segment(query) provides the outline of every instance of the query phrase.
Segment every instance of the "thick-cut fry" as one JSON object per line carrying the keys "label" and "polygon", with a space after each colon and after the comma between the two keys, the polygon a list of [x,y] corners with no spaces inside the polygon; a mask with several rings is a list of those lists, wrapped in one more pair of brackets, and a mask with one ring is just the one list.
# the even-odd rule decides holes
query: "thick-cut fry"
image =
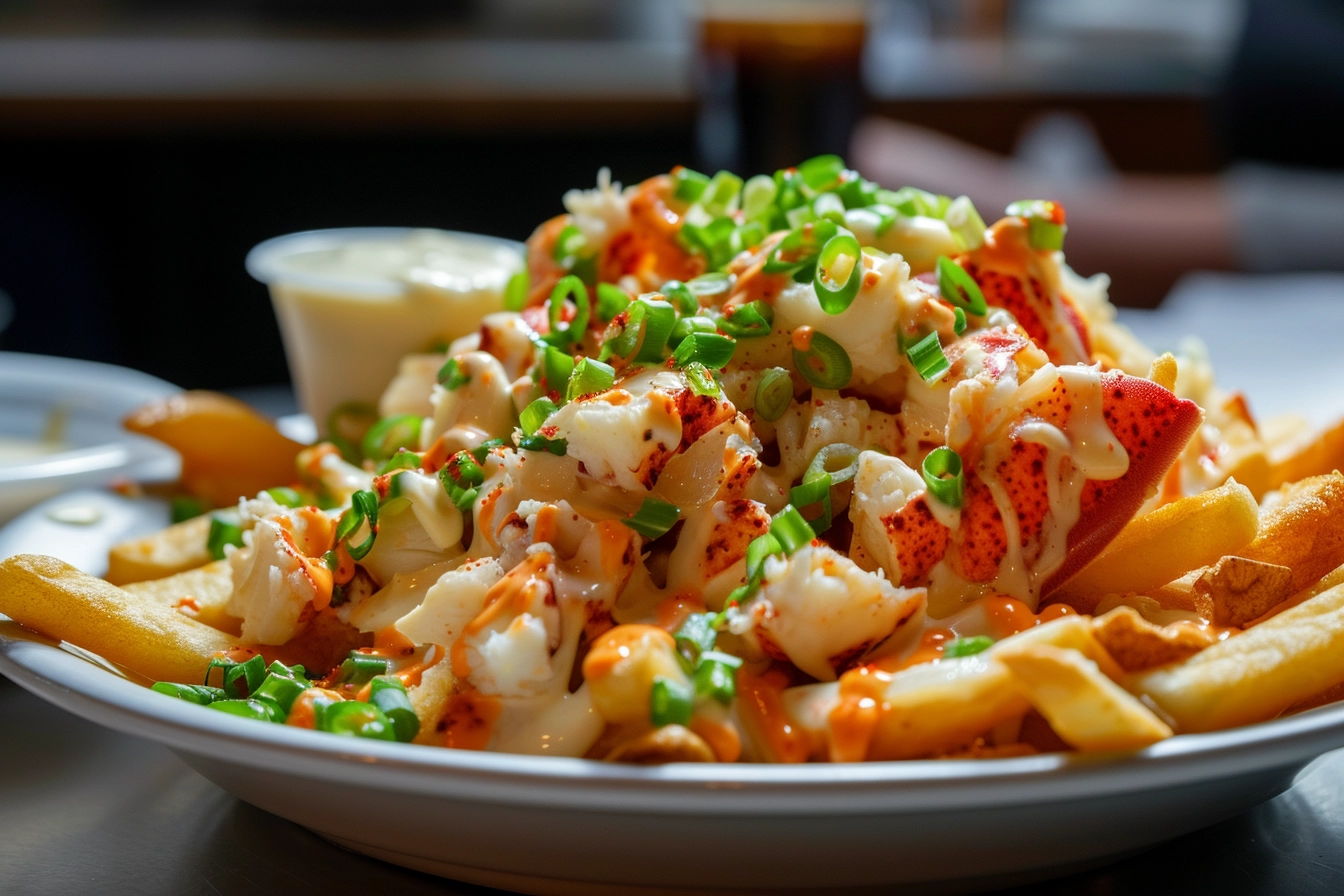
{"label": "thick-cut fry", "polygon": [[123,586],[126,591],[178,610],[191,618],[231,634],[239,634],[241,620],[227,613],[227,605],[233,590],[231,567],[227,561],[215,561],[204,566],[164,578],[128,584]]}
{"label": "thick-cut fry", "polygon": [[178,451],[182,458],[181,484],[190,492],[220,506],[232,505],[241,497],[251,497],[264,488],[292,483],[296,479],[295,458],[303,446],[282,435],[272,422],[238,400],[214,392],[194,391],[171,396],[136,409],[124,422],[127,429],[158,439]]}
{"label": "thick-cut fry", "polygon": [[1058,595],[1073,604],[1077,600],[1094,605],[1096,600],[1108,593],[1145,592],[1178,578],[1188,571],[1211,563],[1250,544],[1256,536],[1259,516],[1258,507],[1250,491],[1237,483],[1230,482],[1218,488],[1178,500],[1131,521],[1099,556],[1063,586]]}
{"label": "thick-cut fry", "polygon": [[1217,625],[1243,627],[1287,599],[1292,593],[1293,571],[1287,567],[1236,556],[1226,556],[1194,582],[1191,599],[1200,615]]}
{"label": "thick-cut fry", "polygon": [[1044,716],[1058,735],[1073,747],[1086,750],[1124,750],[1141,748],[1172,735],[1171,729],[1136,699],[1104,674],[1097,665],[1077,651],[1041,644],[1022,644],[1012,649],[996,652],[996,659],[1008,668],[1034,708]]}
{"label": "thick-cut fry", "polygon": [[1205,629],[1194,624],[1182,623],[1160,626],[1147,621],[1132,607],[1120,606],[1093,620],[1093,631],[1100,644],[1125,672],[1132,673],[1183,660],[1214,643],[1215,637]]}
{"label": "thick-cut fry", "polygon": [[150,598],[128,592],[55,559],[36,555],[18,555],[0,563],[0,611],[27,628],[57,637],[153,680],[203,682],[208,661],[218,652],[239,646],[238,639],[216,630]]}
{"label": "thick-cut fry", "polygon": [[1207,649],[1177,665],[1160,668],[1130,679],[1128,689],[1148,696],[1185,731],[1207,731],[1267,720],[1298,702],[1307,699],[1344,680],[1344,586],[1337,586]]}
{"label": "thick-cut fry", "polygon": [[1327,474],[1344,466],[1344,419],[1306,440],[1296,439],[1271,452],[1270,459],[1274,484],[1297,481],[1312,476]]}
{"label": "thick-cut fry", "polygon": [[107,581],[120,585],[163,578],[208,564],[211,558],[206,544],[211,522],[207,514],[174,525],[157,533],[115,545],[110,549]]}
{"label": "thick-cut fry", "polygon": [[1228,551],[1246,558],[1289,567],[1293,570],[1290,593],[1301,591],[1344,562],[1344,474],[1333,473],[1304,480],[1284,487],[1281,502],[1263,515],[1256,539],[1243,550]]}

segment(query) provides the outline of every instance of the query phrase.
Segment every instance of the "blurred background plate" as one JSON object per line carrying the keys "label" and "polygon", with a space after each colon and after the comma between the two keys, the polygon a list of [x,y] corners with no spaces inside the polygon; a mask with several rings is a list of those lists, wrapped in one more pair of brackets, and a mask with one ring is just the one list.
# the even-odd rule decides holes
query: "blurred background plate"
{"label": "blurred background plate", "polygon": [[101,485],[117,480],[148,482],[174,480],[180,466],[175,453],[156,442],[124,431],[120,420],[139,405],[180,391],[176,386],[152,376],[112,365],[0,351],[0,523],[30,506],[69,489]]}

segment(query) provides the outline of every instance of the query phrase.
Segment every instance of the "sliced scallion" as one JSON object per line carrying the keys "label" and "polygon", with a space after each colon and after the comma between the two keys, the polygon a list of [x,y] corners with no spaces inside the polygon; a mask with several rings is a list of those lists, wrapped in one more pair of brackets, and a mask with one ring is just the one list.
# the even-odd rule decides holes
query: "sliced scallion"
{"label": "sliced scallion", "polygon": [[214,560],[222,560],[225,556],[224,545],[243,546],[243,530],[240,525],[231,522],[217,515],[212,515],[206,542],[207,549]]}
{"label": "sliced scallion", "polygon": [[565,456],[567,452],[567,440],[562,438],[556,439],[549,439],[539,435],[528,435],[519,440],[518,446],[521,450],[543,452],[549,453],[558,456]]}
{"label": "sliced scallion", "polygon": [[688,336],[694,333],[717,333],[718,326],[712,318],[704,316],[681,317],[676,323],[669,338],[669,345],[675,348]]}
{"label": "sliced scallion", "polygon": [[853,370],[852,363],[848,355],[839,343],[822,333],[813,331],[807,351],[793,350],[794,367],[806,381],[818,388],[833,390],[844,388],[851,381]]}
{"label": "sliced scallion", "polygon": [[571,401],[582,396],[608,391],[615,385],[615,369],[593,357],[582,358],[574,367],[572,375],[569,379],[565,395],[566,399]]}
{"label": "sliced scallion", "polygon": [[934,331],[906,348],[906,355],[923,380],[930,383],[937,381],[950,369],[950,364],[942,349],[938,334]]}
{"label": "sliced scallion", "polygon": [[840,484],[853,478],[857,472],[860,450],[853,446],[837,442],[823,447],[814,456],[804,475],[804,482],[825,472],[830,476],[832,484]]}
{"label": "sliced scallion", "polygon": [[731,360],[736,344],[736,339],[716,333],[692,333],[678,345],[672,356],[672,362],[675,367],[682,368],[691,363],[699,363],[711,369],[721,369]]}
{"label": "sliced scallion", "polygon": [[811,189],[820,191],[835,185],[845,167],[843,159],[837,155],[829,154],[816,156],[801,163],[796,167],[805,184]]}
{"label": "sliced scallion", "polygon": [[650,695],[650,711],[652,724],[657,728],[672,724],[684,725],[689,723],[693,708],[694,690],[678,681],[663,676],[659,676],[654,679]]}
{"label": "sliced scallion", "polygon": [[699,276],[686,282],[686,286],[692,294],[700,298],[711,298],[726,295],[732,290],[736,277],[731,274],[716,271]]}
{"label": "sliced scallion", "polygon": [[810,524],[791,503],[772,518],[770,533],[776,540],[785,554],[790,555],[800,548],[810,543],[816,535]]}
{"label": "sliced scallion", "polygon": [[994,642],[992,638],[982,635],[955,639],[945,644],[942,653],[943,658],[954,658],[970,656],[980,653],[992,646]]}
{"label": "sliced scallion", "polygon": [[964,499],[964,477],[961,458],[955,451],[944,446],[935,449],[926,456],[922,465],[922,475],[930,494],[946,506],[956,509],[962,506]]}
{"label": "sliced scallion", "polygon": [[396,741],[395,726],[377,706],[362,701],[348,700],[318,705],[315,719],[317,730],[339,735],[390,741]]}
{"label": "sliced scallion", "polygon": [[1062,249],[1066,229],[1064,209],[1060,204],[1049,200],[1020,200],[1010,204],[1007,208],[1007,214],[1024,218],[1028,224],[1028,241],[1032,248],[1043,251],[1056,251]]}
{"label": "sliced scallion", "polygon": [[383,461],[400,449],[418,447],[423,419],[417,414],[399,414],[382,418],[370,428],[362,440],[361,447],[364,457],[377,462]]}
{"label": "sliced scallion", "polygon": [[369,703],[377,707],[392,723],[396,739],[402,743],[410,742],[419,732],[420,722],[411,704],[405,686],[396,676],[377,676],[370,681]]}
{"label": "sliced scallion", "polygon": [[621,521],[628,527],[649,539],[658,538],[670,530],[680,517],[680,509],[673,504],[651,497],[645,497],[637,511],[631,516]]}
{"label": "sliced scallion", "polygon": [[545,391],[561,393],[561,401],[565,400],[563,393],[576,364],[574,358],[566,352],[554,346],[547,345],[542,353],[542,372],[544,380]]}
{"label": "sliced scallion", "polygon": [[599,319],[604,323],[610,322],[617,314],[626,309],[632,300],[631,296],[624,290],[617,286],[607,283],[599,283],[596,287],[596,313]]}
{"label": "sliced scallion", "polygon": [[686,284],[678,280],[666,281],[658,290],[673,306],[679,315],[693,315],[699,311],[699,303],[697,297]]}
{"label": "sliced scallion", "polygon": [[708,176],[688,168],[680,167],[674,171],[672,175],[675,198],[687,203],[693,203],[700,199],[710,181]]}
{"label": "sliced scallion", "polygon": [[756,387],[754,406],[756,415],[768,422],[778,420],[788,408],[793,398],[793,385],[791,375],[784,368],[774,367],[763,371]]}
{"label": "sliced scallion", "polygon": [[[835,315],[846,311],[859,292],[863,277],[862,249],[856,238],[848,233],[840,233],[830,238],[822,249],[818,257],[813,283],[820,307],[828,314]],[[846,278],[841,283],[833,276],[841,272]]]}
{"label": "sliced scallion", "polygon": [[438,383],[451,392],[469,383],[471,378],[462,370],[457,358],[449,358],[440,368],[437,375]]}
{"label": "sliced scallion", "polygon": [[984,316],[988,311],[987,303],[979,286],[967,271],[947,256],[939,256],[936,263],[939,287],[942,297],[954,306],[976,316]]}
{"label": "sliced scallion", "polygon": [[[578,276],[568,275],[560,280],[554,288],[548,301],[548,318],[550,330],[546,341],[562,346],[572,342],[580,342],[587,328],[590,316],[590,304],[586,285]],[[572,319],[567,323],[562,322],[562,311],[567,298],[573,301],[575,313]]]}
{"label": "sliced scallion", "polygon": [[421,457],[417,454],[407,450],[401,449],[377,468],[377,474],[381,476],[398,470],[417,469],[421,466]]}
{"label": "sliced scallion", "polygon": [[505,288],[503,299],[503,306],[506,311],[519,312],[526,307],[530,284],[530,276],[526,270],[521,270],[512,275]]}
{"label": "sliced scallion", "polygon": [[[358,490],[351,497],[351,507],[344,511],[338,520],[335,535],[336,541],[345,543],[347,551],[352,559],[357,561],[363,559],[372,548],[376,539],[379,502],[378,494],[368,490]],[[359,529],[362,525],[367,525],[369,532],[366,540],[357,545],[351,544],[349,540]]]}
{"label": "sliced scallion", "polygon": [[768,303],[762,300],[756,300],[724,310],[724,315],[719,322],[719,329],[736,338],[748,338],[768,336],[773,329],[774,310]]}
{"label": "sliced scallion", "polygon": [[722,391],[712,372],[703,364],[696,362],[691,362],[682,371],[689,387],[694,394],[718,399],[722,397]]}
{"label": "sliced scallion", "polygon": [[544,423],[547,418],[558,410],[557,405],[548,398],[542,397],[531,402],[520,414],[520,425],[525,435],[533,435]]}
{"label": "sliced scallion", "polygon": [[214,701],[227,699],[222,689],[201,685],[191,685],[168,682],[156,682],[150,689],[156,692],[199,705],[208,705]]}

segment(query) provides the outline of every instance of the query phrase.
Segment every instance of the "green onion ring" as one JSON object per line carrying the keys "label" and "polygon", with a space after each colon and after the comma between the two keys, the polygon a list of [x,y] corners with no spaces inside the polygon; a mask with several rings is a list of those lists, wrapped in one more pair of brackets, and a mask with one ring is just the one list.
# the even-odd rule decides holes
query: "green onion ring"
{"label": "green onion ring", "polygon": [[793,398],[793,388],[792,377],[784,368],[774,367],[763,372],[757,384],[754,403],[756,415],[769,422],[777,421],[788,408]]}
{"label": "green onion ring", "polygon": [[793,356],[795,367],[803,378],[815,387],[832,390],[844,388],[851,381],[853,370],[851,359],[839,343],[822,333],[814,332],[811,337],[810,346],[806,353],[793,348]]}
{"label": "green onion ring", "polygon": [[938,283],[941,294],[946,301],[970,314],[984,316],[988,311],[987,303],[980,288],[974,279],[959,265],[946,256],[939,256],[937,260]]}
{"label": "green onion ring", "polygon": [[957,509],[962,506],[964,499],[964,477],[961,458],[955,451],[946,447],[938,447],[928,454],[922,463],[922,475],[930,494],[946,506]]}
{"label": "green onion ring", "polygon": [[[818,258],[813,284],[821,308],[828,314],[835,315],[844,312],[858,294],[864,275],[861,246],[855,237],[847,233],[839,233],[827,241]],[[853,258],[853,265],[845,282],[837,287],[831,287],[830,271],[841,257]]]}

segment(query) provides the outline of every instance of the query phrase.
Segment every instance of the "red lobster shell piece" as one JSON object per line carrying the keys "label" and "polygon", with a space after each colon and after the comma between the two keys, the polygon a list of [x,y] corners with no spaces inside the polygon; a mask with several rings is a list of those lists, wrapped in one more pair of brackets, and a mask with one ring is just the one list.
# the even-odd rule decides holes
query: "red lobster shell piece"
{"label": "red lobster shell piece", "polygon": [[1058,364],[1091,363],[1091,352],[1089,333],[1082,316],[1069,298],[1058,290],[1058,276],[1047,267],[1054,264],[1048,253],[1033,249],[1028,242],[1026,223],[1021,218],[1009,217],[1000,220],[989,229],[982,247],[961,257],[959,261],[980,287],[988,306],[1002,308],[1010,312],[1035,343],[1043,348],[1052,362]]}
{"label": "red lobster shell piece", "polygon": [[[1052,515],[1069,509],[1050,506],[1051,478],[1063,479],[1064,467],[1049,468],[1047,446],[1023,437],[1025,425],[1041,420],[1075,438],[1068,425],[1075,397],[1063,377],[1030,404],[973,456],[966,457],[965,490],[959,527],[953,532],[942,525],[930,510],[926,493],[916,494],[899,512],[881,518],[901,569],[901,585],[924,583],[931,569],[946,557],[961,578],[982,583],[995,581],[1009,552],[1009,530],[1016,529],[1022,560],[1030,570],[1042,556],[1045,529]],[[1102,417],[1113,438],[1128,453],[1128,470],[1116,479],[1084,481],[1078,496],[1077,520],[1067,532],[1063,558],[1052,571],[1037,570],[1044,578],[1035,596],[1048,596],[1097,555],[1130,520],[1176,459],[1203,419],[1200,407],[1147,380],[1114,371],[1100,375]],[[991,482],[1014,510],[1015,526],[1006,527]]]}

